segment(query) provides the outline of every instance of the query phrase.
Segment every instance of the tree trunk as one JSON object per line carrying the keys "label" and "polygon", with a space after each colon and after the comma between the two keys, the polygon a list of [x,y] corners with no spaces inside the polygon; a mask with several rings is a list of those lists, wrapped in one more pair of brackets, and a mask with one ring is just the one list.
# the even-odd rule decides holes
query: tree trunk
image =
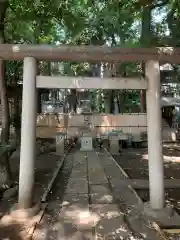
{"label": "tree trunk", "polygon": [[111,94],[110,99],[111,97],[110,101],[111,105],[110,103],[110,113],[113,114],[114,114],[115,107],[115,103],[114,99],[115,95],[115,91],[113,90],[111,90]]}
{"label": "tree trunk", "polygon": [[[105,113],[112,113],[113,109],[112,111],[113,107],[113,103],[114,103],[112,95],[113,95],[113,91],[109,89],[110,90],[104,90],[104,101]],[[114,68],[113,69],[114,65],[113,67],[114,64],[106,63],[105,65],[104,63],[104,68],[103,77],[107,78],[106,77],[112,78],[110,77],[112,77]]]}
{"label": "tree trunk", "polygon": [[[141,26],[141,35],[140,39],[141,47],[150,47],[151,45],[151,41],[152,37],[151,32],[151,6],[145,6],[142,11]],[[141,112],[145,112],[146,108],[146,90],[141,90],[140,94],[140,98]],[[142,64],[142,68],[143,74],[145,70],[144,65],[144,64]]]}
{"label": "tree trunk", "polygon": [[118,113],[121,113],[121,111],[120,98],[118,92],[117,93],[117,97],[116,95],[118,109]]}
{"label": "tree trunk", "polygon": [[21,133],[21,118],[20,103],[20,97],[19,99],[20,94],[19,90],[16,84],[16,89],[17,89],[14,96],[14,119],[15,117],[14,122],[15,120],[14,124],[15,130],[16,140],[16,144],[19,145],[20,145]]}
{"label": "tree trunk", "polygon": [[8,144],[9,140],[9,123],[10,125],[9,116],[9,107],[8,102],[7,89],[4,76],[5,69],[4,62],[3,60],[0,60],[0,91],[1,103],[2,119],[2,123],[1,128],[2,126],[1,138],[1,142],[4,146],[4,144]]}
{"label": "tree trunk", "polygon": [[71,110],[73,110],[75,114],[76,112],[77,114],[77,107],[78,103],[77,98],[77,93],[76,89],[71,89],[71,95],[72,95],[74,100],[73,100],[71,104],[72,108]]}
{"label": "tree trunk", "polygon": [[106,90],[104,93],[104,103],[105,113],[109,114],[110,112],[111,114],[112,104],[112,90]]}
{"label": "tree trunk", "polygon": [[[8,144],[9,140],[9,128],[10,124],[9,109],[8,101],[7,90],[5,79],[5,62],[2,60],[0,60],[0,95],[1,101],[2,121],[1,144],[4,145]],[[7,186],[10,184],[11,177],[11,173],[8,158],[8,154],[4,154],[1,158],[0,165],[0,188]],[[0,1],[0,44],[4,43],[5,42],[4,29],[4,24],[6,15],[6,11],[8,6],[8,1],[3,0],[5,1]]]}
{"label": "tree trunk", "polygon": [[37,113],[40,114],[42,110],[41,97],[42,93],[43,93],[42,89],[37,89]]}

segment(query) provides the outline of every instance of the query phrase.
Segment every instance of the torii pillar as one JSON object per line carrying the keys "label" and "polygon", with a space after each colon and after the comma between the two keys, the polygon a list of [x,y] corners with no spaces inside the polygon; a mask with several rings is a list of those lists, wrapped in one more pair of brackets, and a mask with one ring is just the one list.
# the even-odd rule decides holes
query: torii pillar
{"label": "torii pillar", "polygon": [[34,182],[35,168],[35,154],[36,147],[35,149],[36,137],[36,79],[37,63],[35,58],[29,57],[24,58],[23,77],[23,85],[22,108],[21,132],[21,136],[20,162],[19,184],[19,188],[18,209],[27,209],[32,207],[33,193]]}
{"label": "torii pillar", "polygon": [[162,135],[162,126],[161,105],[161,101],[160,78],[160,74],[159,65],[158,61],[147,61],[146,66],[145,72],[148,83],[148,87],[146,95],[147,103],[147,111],[148,145],[149,174],[150,194],[150,205],[152,209],[157,210],[164,208],[164,173],[163,158]]}

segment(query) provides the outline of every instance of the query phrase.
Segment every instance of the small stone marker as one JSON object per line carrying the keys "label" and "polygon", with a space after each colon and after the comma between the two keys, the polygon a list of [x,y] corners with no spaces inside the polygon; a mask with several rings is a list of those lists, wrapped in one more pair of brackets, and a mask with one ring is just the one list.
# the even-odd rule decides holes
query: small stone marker
{"label": "small stone marker", "polygon": [[93,148],[92,137],[85,136],[81,138],[81,147],[80,151],[93,151]]}
{"label": "small stone marker", "polygon": [[64,154],[64,144],[65,134],[63,133],[57,133],[56,136],[56,153],[63,156]]}
{"label": "small stone marker", "polygon": [[119,139],[117,135],[111,135],[109,136],[110,140],[110,151],[113,155],[118,154],[119,154]]}

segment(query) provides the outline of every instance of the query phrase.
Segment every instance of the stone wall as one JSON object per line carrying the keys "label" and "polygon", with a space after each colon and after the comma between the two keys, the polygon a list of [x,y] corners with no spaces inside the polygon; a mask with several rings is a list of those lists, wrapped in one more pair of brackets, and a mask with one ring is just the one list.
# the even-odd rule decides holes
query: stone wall
{"label": "stone wall", "polygon": [[[135,134],[139,134],[147,131],[147,126],[146,114],[123,114],[119,115],[105,114],[99,115],[92,115],[92,121],[91,119],[92,127],[92,135],[96,135],[98,133],[103,133],[108,132],[113,130],[123,130],[123,132],[128,133]],[[53,115],[44,115],[42,114],[37,116],[37,137],[52,137],[58,132],[65,132],[66,130],[65,125],[66,127],[68,123],[68,135],[72,136],[77,135],[81,135],[82,130],[81,130],[84,126],[84,117],[81,115],[69,115],[68,119],[63,114]]]}

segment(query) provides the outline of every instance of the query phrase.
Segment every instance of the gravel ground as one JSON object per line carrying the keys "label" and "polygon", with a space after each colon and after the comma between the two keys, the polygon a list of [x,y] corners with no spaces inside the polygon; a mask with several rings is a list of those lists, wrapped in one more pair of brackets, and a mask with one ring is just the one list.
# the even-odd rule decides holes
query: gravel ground
{"label": "gravel ground", "polygon": [[[127,149],[129,150],[124,150],[120,156],[113,156],[117,162],[118,163],[120,164],[131,179],[148,179],[148,162],[147,157],[143,157],[148,155],[147,154],[147,149]],[[175,146],[175,150],[173,145],[166,145],[163,149],[163,153],[167,160],[164,161],[164,178],[167,179],[180,179],[180,146]],[[180,214],[180,189],[168,189],[165,193],[166,202],[168,202],[174,205],[177,212]],[[146,190],[139,190],[141,191],[137,191],[143,201],[149,201],[149,192]],[[180,234],[169,234],[168,237],[173,240],[179,240],[180,238]]]}

